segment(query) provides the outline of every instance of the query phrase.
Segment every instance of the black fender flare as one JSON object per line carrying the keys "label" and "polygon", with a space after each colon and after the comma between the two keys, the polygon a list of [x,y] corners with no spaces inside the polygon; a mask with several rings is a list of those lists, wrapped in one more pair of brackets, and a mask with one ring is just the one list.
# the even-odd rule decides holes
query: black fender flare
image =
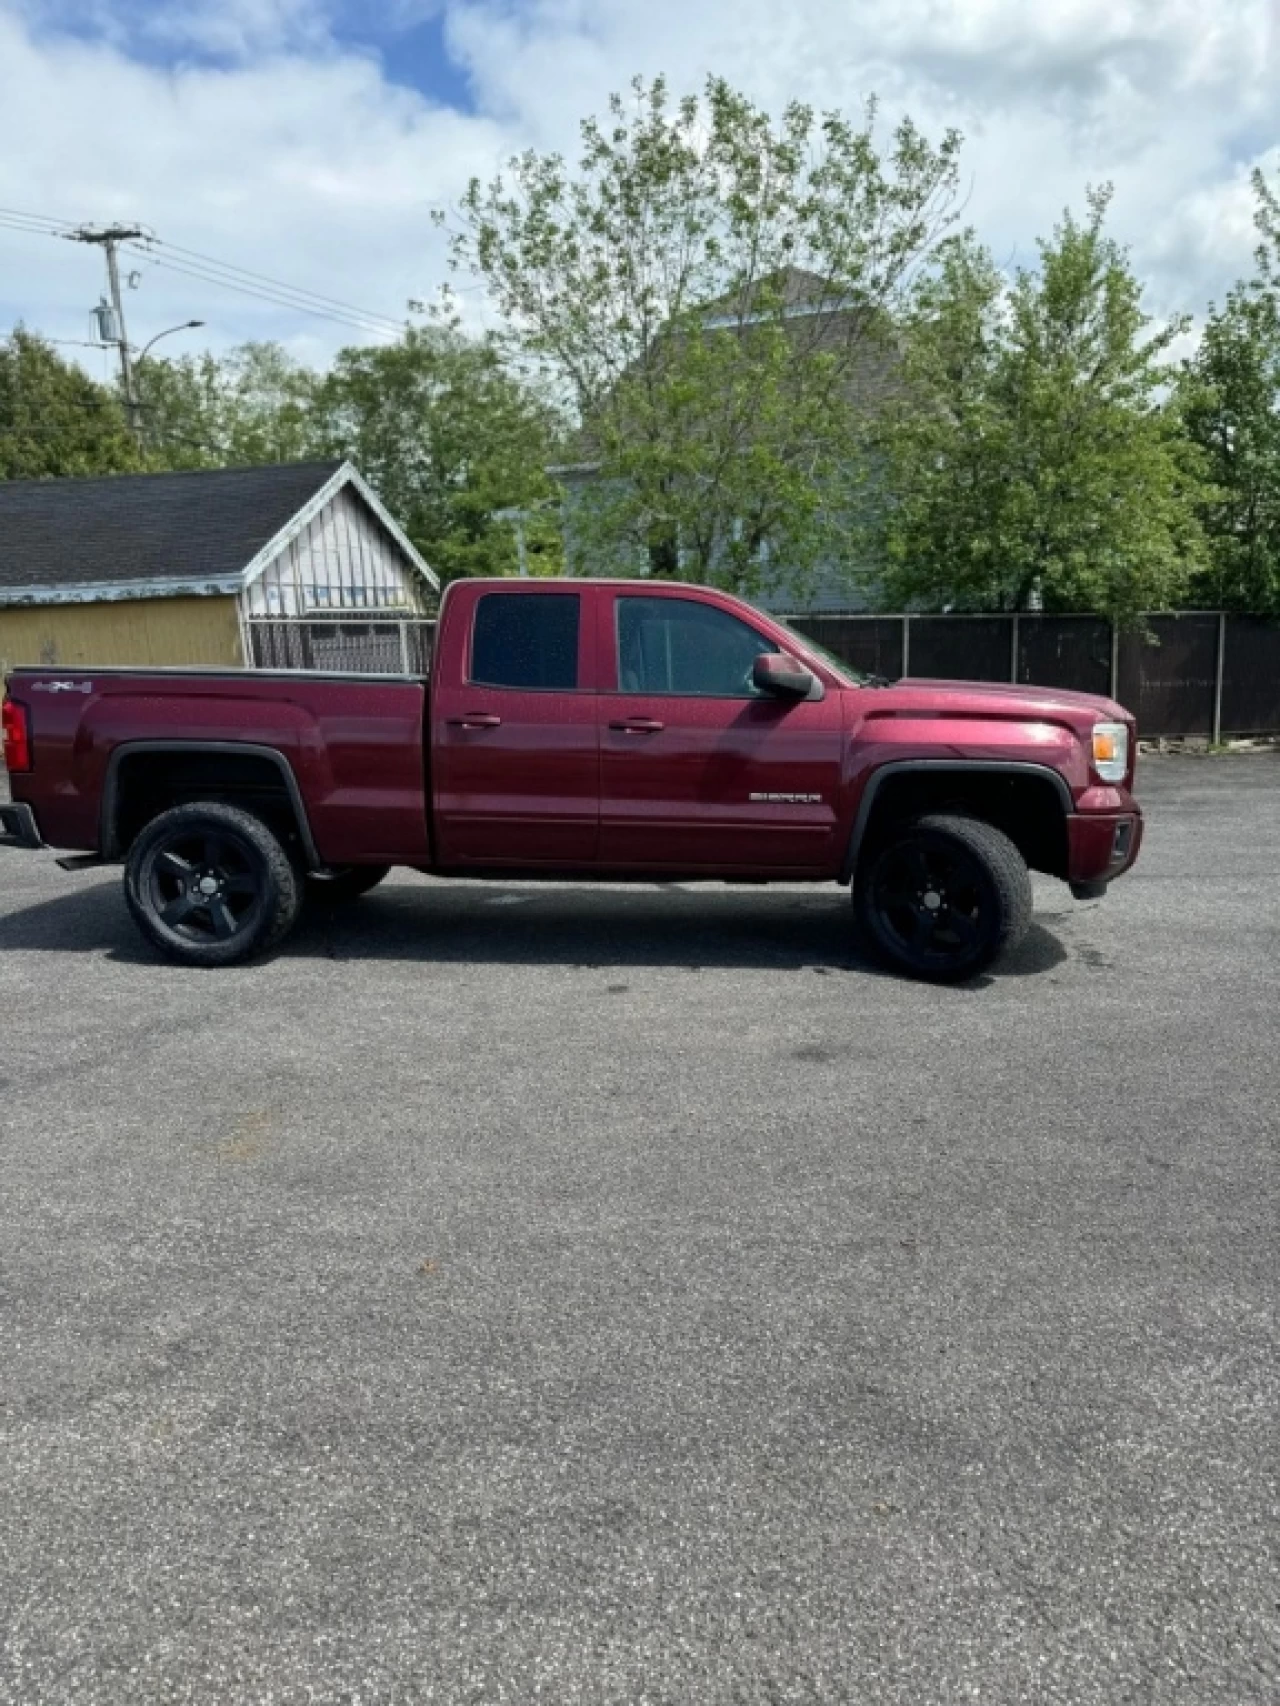
{"label": "black fender flare", "polygon": [[1049,782],[1056,789],[1065,816],[1073,812],[1073,799],[1069,786],[1061,774],[1050,766],[1024,761],[945,759],[908,759],[885,763],[874,770],[865,783],[838,880],[846,885],[852,881],[875,802],[883,784],[892,777],[904,774],[985,774],[1028,777]]}
{"label": "black fender flare", "polygon": [[275,748],[247,742],[174,739],[170,740],[141,740],[122,743],[111,752],[104,781],[100,812],[99,844],[103,857],[109,859],[119,855],[117,820],[120,769],[126,758],[142,754],[171,754],[175,753],[216,754],[263,759],[272,764],[279,772],[297,819],[299,833],[310,870],[323,869],[296,775],[287,757]]}

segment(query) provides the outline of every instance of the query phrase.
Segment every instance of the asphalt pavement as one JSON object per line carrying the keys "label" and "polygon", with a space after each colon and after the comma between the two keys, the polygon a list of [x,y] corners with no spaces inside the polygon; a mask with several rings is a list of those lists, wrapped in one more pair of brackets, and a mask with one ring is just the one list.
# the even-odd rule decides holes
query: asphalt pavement
{"label": "asphalt pavement", "polygon": [[1005,971],[962,989],[934,989],[879,974],[858,955],[843,890],[446,884],[403,873],[341,917],[316,915],[273,961],[218,973],[157,962],[127,921],[116,871],[63,875],[48,856],[0,851],[0,1696],[14,1706],[282,1703],[779,1706],[783,1703],[1275,1706],[1280,1697],[1276,1134],[1280,1124],[1280,756],[1145,761],[1149,839],[1138,869],[1096,905],[1038,878],[1036,927]]}

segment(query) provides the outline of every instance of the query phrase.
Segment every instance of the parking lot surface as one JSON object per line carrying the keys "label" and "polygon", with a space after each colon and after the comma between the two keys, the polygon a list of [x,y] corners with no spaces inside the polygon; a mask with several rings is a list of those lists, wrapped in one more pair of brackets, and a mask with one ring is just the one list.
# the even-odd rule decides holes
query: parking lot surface
{"label": "parking lot surface", "polygon": [[1280,757],[1148,760],[1139,781],[1150,827],[1140,866],[1097,905],[1039,878],[1034,932],[1002,974],[953,991],[879,975],[855,951],[847,895],[838,890],[442,884],[403,872],[340,918],[317,914],[273,961],[226,972],[183,970],[156,961],[127,921],[116,871],[62,875],[47,856],[0,852],[0,1701],[18,1703],[657,1703],[1182,1703],[1271,1706],[1279,1699],[1275,1138],[1280,1121]]}

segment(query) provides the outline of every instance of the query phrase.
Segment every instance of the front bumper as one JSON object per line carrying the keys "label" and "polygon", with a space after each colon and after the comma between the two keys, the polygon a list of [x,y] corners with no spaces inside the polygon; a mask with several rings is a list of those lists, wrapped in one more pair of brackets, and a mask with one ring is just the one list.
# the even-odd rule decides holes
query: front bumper
{"label": "front bumper", "polygon": [[42,848],[45,844],[41,836],[31,807],[22,803],[0,804],[0,847],[13,847],[32,850]]}
{"label": "front bumper", "polygon": [[1137,857],[1142,843],[1144,826],[1142,814],[1135,806],[1132,810],[1117,813],[1075,814],[1068,817],[1068,881],[1076,898],[1095,898],[1104,893],[1107,885],[1130,869]]}

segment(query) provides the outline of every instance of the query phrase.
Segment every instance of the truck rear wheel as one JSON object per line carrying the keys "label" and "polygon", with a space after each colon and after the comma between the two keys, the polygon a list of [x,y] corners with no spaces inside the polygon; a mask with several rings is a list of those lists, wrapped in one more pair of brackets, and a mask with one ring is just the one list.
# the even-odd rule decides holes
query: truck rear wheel
{"label": "truck rear wheel", "polygon": [[245,960],[277,944],[296,922],[302,903],[302,879],[279,840],[261,820],[238,808],[216,802],[184,804],[159,815],[144,827],[131,846],[125,865],[125,897],[132,916],[146,938],[169,957],[191,965],[222,966]]}
{"label": "truck rear wheel", "polygon": [[955,813],[933,813],[900,827],[871,855],[855,882],[854,901],[860,923],[873,944],[890,963],[916,977],[942,982],[957,982],[975,976],[1015,944],[1027,930],[1032,912],[1032,891],[1026,862],[1009,837],[989,823]]}

